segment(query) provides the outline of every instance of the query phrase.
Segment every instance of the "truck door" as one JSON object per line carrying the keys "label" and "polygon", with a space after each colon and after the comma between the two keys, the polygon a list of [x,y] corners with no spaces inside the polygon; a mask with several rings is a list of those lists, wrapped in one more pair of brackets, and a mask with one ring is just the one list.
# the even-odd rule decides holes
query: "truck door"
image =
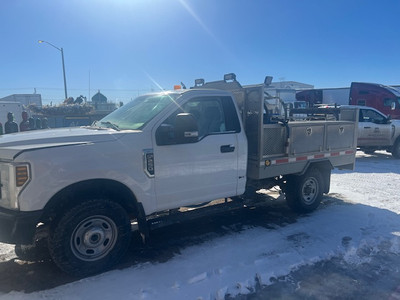
{"label": "truck door", "polygon": [[[236,195],[238,182],[238,134],[241,130],[237,114],[231,97],[214,97],[206,96],[191,99],[166,119],[156,128],[154,152],[155,185],[158,209],[167,209],[187,205],[192,205],[220,198]],[[182,112],[191,114],[186,116],[195,118],[198,129],[197,133],[193,130],[183,135],[188,135],[188,139],[178,140],[174,135],[174,128],[177,118],[182,117]],[[169,139],[165,140],[165,133],[170,129]]]}
{"label": "truck door", "polygon": [[358,142],[357,145],[360,146],[385,146],[390,145],[390,143],[392,132],[392,125],[387,123],[387,118],[383,115],[374,110],[370,109],[360,109]]}

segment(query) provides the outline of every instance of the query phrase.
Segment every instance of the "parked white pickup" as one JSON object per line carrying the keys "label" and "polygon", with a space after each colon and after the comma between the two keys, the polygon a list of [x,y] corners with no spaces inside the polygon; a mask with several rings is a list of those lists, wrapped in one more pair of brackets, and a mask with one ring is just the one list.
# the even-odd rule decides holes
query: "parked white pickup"
{"label": "parked white pickup", "polygon": [[372,153],[376,150],[385,150],[392,153],[393,157],[400,158],[400,120],[392,120],[374,108],[362,106],[357,106],[359,109],[359,127],[357,143],[358,147],[366,153]]}
{"label": "parked white pickup", "polygon": [[54,129],[0,136],[0,171],[1,176],[0,213],[0,241],[16,245],[17,255],[22,258],[33,257],[39,245],[45,245],[55,263],[63,270],[72,274],[84,275],[96,273],[113,265],[126,251],[130,242],[131,222],[136,222],[143,236],[148,237],[151,217],[161,212],[174,211],[184,206],[192,206],[217,199],[239,196],[249,190],[280,186],[291,208],[300,212],[310,212],[317,208],[324,193],[329,193],[331,168],[354,169],[356,148],[356,115],[353,110],[343,111],[340,121],[297,121],[277,120],[265,110],[264,84],[242,87],[230,73],[223,81],[197,84],[194,89],[157,93],[140,96],[89,127]]}

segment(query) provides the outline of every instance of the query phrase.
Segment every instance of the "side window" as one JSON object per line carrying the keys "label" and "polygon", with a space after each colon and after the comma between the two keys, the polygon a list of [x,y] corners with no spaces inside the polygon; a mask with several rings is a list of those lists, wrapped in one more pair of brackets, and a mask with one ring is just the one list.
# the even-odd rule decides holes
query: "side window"
{"label": "side window", "polygon": [[357,105],[364,106],[366,106],[366,101],[364,99],[360,99],[357,101]]}
{"label": "side window", "polygon": [[[156,131],[156,141],[158,145],[167,145],[183,143],[192,143],[200,140],[208,135],[215,134],[222,134],[230,132],[240,132],[240,123],[238,119],[237,113],[231,97],[203,97],[191,99],[167,118]],[[188,140],[182,139],[178,140],[176,134],[177,116],[182,117],[181,113],[188,114],[194,119],[197,126],[197,131],[195,135],[192,128],[190,132],[191,136]]]}
{"label": "side window", "polygon": [[395,99],[389,98],[385,98],[384,101],[384,106],[391,107],[393,102],[395,103],[396,101]]}
{"label": "side window", "polygon": [[226,131],[226,127],[224,111],[221,99],[212,97],[205,97],[203,98],[199,98],[188,101],[187,103],[183,105],[183,110],[188,113],[191,113],[195,118],[198,124],[199,133],[198,135],[200,139],[207,135],[212,134],[222,133]]}
{"label": "side window", "polygon": [[384,123],[385,119],[384,116],[383,116],[372,110],[361,110],[360,113],[360,122],[370,122],[378,124],[380,124]]}
{"label": "side window", "polygon": [[237,112],[232,99],[231,97],[222,97],[222,104],[224,109],[225,115],[226,131],[228,132],[232,132],[239,133],[241,130],[241,128]]}

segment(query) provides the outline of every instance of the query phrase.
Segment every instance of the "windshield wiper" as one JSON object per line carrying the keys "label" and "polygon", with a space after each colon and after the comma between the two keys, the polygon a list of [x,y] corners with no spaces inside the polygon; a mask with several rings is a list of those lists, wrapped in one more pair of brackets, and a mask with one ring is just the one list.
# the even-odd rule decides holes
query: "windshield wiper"
{"label": "windshield wiper", "polygon": [[115,124],[110,122],[111,121],[103,121],[99,123],[102,124],[106,125],[115,130],[120,131],[120,127],[119,129],[118,125]]}

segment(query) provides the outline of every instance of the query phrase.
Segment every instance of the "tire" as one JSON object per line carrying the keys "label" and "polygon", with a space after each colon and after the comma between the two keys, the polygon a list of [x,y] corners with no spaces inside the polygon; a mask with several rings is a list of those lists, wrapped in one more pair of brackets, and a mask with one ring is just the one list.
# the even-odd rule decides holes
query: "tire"
{"label": "tire", "polygon": [[129,246],[131,238],[131,230],[130,221],[126,211],[118,204],[109,200],[101,199],[95,200],[88,200],[74,207],[68,211],[60,218],[51,231],[48,244],[50,255],[57,266],[63,271],[71,275],[80,277],[95,274],[108,269],[119,261],[124,255]]}
{"label": "tire", "polygon": [[400,159],[400,139],[397,139],[392,148],[392,156],[395,158]]}
{"label": "tire", "polygon": [[322,199],[324,187],[323,177],[320,171],[315,168],[308,170],[304,175],[300,176],[291,176],[288,180],[284,189],[287,204],[290,208],[296,212],[301,213],[308,213],[314,211],[319,205]]}

